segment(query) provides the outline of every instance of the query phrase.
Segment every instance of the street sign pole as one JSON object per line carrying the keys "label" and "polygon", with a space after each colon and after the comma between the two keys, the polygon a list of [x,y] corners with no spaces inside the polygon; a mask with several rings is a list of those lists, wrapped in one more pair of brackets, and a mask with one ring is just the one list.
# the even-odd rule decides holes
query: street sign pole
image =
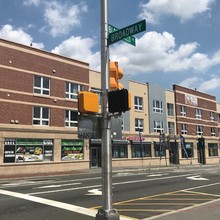
{"label": "street sign pole", "polygon": [[109,114],[108,109],[108,101],[109,79],[109,59],[108,36],[108,0],[100,0],[101,18],[101,77],[102,99],[102,136],[101,134],[102,140],[101,144],[102,146],[102,192],[103,204],[101,209],[99,209],[96,215],[96,220],[119,220],[119,215],[116,210],[113,210],[112,205],[112,158],[111,135],[111,126]]}

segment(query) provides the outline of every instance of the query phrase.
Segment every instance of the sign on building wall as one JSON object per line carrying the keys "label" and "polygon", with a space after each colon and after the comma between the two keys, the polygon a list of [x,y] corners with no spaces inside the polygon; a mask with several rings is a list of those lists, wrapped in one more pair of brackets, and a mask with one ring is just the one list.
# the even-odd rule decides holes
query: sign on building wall
{"label": "sign on building wall", "polygon": [[185,104],[196,106],[198,106],[198,100],[196,96],[188,95],[190,94],[185,94]]}

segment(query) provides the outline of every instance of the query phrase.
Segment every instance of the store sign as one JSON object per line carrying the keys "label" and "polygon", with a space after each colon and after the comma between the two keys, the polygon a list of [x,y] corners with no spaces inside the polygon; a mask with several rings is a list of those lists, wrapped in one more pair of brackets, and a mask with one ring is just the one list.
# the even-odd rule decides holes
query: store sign
{"label": "store sign", "polygon": [[196,106],[198,106],[198,100],[196,96],[188,95],[190,94],[185,94],[185,104]]}
{"label": "store sign", "polygon": [[[131,137],[126,137],[126,140],[133,141],[140,141],[140,137],[138,136],[129,136]],[[144,140],[146,139],[143,137],[141,137],[142,142]]]}

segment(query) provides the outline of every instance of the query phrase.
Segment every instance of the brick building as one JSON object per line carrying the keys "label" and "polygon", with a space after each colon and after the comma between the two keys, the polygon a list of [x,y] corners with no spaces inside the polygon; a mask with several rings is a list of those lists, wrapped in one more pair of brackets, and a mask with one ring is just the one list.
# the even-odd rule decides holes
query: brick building
{"label": "brick building", "polygon": [[[186,145],[189,157],[190,157],[193,163],[219,163],[219,131],[218,133],[219,126],[218,122],[219,114],[217,110],[216,97],[198,91],[182,87],[177,85],[173,85],[173,89],[175,94],[176,118],[177,134],[185,136],[187,142]],[[205,144],[205,148],[203,149],[197,148],[198,138],[204,138]],[[185,158],[184,153],[182,150],[182,157]]]}
{"label": "brick building", "polygon": [[[30,164],[34,165],[34,169],[38,172],[43,172],[66,171],[76,169],[89,168],[89,160],[88,151],[84,149],[85,141],[77,139],[77,117],[78,113],[77,104],[77,93],[81,90],[88,90],[89,86],[89,67],[88,63],[78,61],[22,45],[9,42],[4,40],[0,40],[0,137],[0,170],[1,174],[14,172],[19,174],[25,170],[29,174],[33,168]],[[73,161],[71,158],[75,157],[82,160]]]}

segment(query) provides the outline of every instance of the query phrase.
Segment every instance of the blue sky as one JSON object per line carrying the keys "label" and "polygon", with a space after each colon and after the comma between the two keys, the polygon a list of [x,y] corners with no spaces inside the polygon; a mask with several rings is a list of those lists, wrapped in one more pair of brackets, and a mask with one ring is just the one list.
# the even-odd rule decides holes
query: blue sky
{"label": "blue sky", "polygon": [[[220,0],[109,0],[109,23],[119,28],[121,28],[145,19],[147,26],[147,30],[139,34],[135,35],[136,41],[136,47],[121,41],[110,46],[110,56],[112,60],[118,61],[123,70],[125,75],[130,79],[143,82],[149,82],[158,84],[164,88],[171,89],[173,84],[179,84],[191,88],[195,88],[200,91],[216,96],[219,103],[220,101],[220,14]],[[0,38],[28,45],[32,43],[34,47],[75,59],[84,61],[89,63],[91,69],[100,71],[100,0],[0,0]]]}

